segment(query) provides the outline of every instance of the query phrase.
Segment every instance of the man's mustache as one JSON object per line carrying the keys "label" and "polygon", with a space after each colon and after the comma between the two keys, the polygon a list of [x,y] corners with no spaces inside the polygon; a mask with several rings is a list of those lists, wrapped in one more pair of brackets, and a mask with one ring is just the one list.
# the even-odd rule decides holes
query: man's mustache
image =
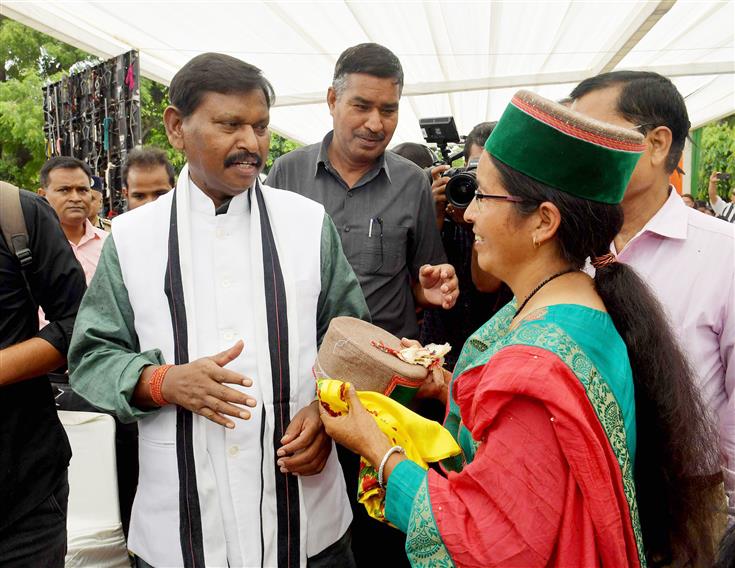
{"label": "man's mustache", "polygon": [[361,138],[373,141],[381,141],[385,139],[385,133],[375,133],[367,131],[359,131],[355,133]]}
{"label": "man's mustache", "polygon": [[252,162],[256,168],[260,168],[262,164],[262,160],[258,154],[251,153],[247,152],[238,152],[238,153],[231,155],[227,157],[224,163],[225,167],[229,167],[234,165],[238,163],[247,162]]}

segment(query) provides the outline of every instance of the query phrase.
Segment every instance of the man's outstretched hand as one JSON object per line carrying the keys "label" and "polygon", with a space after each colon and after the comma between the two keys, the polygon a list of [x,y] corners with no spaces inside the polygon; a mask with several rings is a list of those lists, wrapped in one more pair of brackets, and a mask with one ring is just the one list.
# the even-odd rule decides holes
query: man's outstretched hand
{"label": "man's outstretched hand", "polygon": [[[252,386],[252,380],[240,374],[224,368],[229,363],[238,357],[243,350],[244,344],[240,339],[233,347],[215,355],[198,359],[188,364],[174,366],[169,369],[162,384],[161,394],[169,403],[178,405],[228,428],[234,428],[235,424],[227,415],[245,420],[251,417],[250,411],[242,406],[251,408],[257,406],[257,401],[249,395],[224,385],[235,384],[247,387]],[[155,367],[149,367],[144,370],[143,377],[149,380]]]}

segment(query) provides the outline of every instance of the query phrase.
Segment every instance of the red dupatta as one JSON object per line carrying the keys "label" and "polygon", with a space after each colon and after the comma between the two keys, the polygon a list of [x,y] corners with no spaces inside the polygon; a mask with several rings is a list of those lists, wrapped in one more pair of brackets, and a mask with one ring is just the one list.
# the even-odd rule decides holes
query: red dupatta
{"label": "red dupatta", "polygon": [[[430,471],[428,482],[432,512],[444,545],[456,566],[640,566],[638,547],[618,458],[589,396],[596,385],[584,386],[578,377],[557,355],[539,347],[515,345],[504,348],[493,356],[487,364],[467,371],[455,381],[454,397],[459,406],[464,425],[479,443],[474,460],[459,473],[450,473],[447,479]],[[557,453],[563,464],[555,469],[558,479],[550,479],[543,470],[543,463],[552,458]],[[540,475],[523,475],[536,463],[542,464]],[[531,436],[523,426],[535,428]],[[522,469],[519,475],[513,475],[515,467]]]}

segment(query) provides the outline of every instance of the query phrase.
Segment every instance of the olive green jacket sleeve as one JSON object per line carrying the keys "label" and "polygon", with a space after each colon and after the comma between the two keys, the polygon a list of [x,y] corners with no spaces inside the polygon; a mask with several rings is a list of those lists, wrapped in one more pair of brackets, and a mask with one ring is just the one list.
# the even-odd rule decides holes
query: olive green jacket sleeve
{"label": "olive green jacket sleeve", "polygon": [[141,352],[137,335],[134,326],[134,314],[122,276],[113,234],[105,242],[95,274],[83,299],[77,316],[68,356],[71,388],[101,410],[113,412],[122,422],[132,422],[155,411],[136,408],[131,402],[133,392],[144,366],[164,364],[161,352],[157,349]]}
{"label": "olive green jacket sleeve", "polygon": [[320,345],[332,318],[340,316],[350,316],[367,321],[371,321],[368,307],[356,276],[343,251],[340,238],[335,226],[329,215],[325,213],[322,231],[321,250],[321,290],[318,301],[317,310],[317,345]]}

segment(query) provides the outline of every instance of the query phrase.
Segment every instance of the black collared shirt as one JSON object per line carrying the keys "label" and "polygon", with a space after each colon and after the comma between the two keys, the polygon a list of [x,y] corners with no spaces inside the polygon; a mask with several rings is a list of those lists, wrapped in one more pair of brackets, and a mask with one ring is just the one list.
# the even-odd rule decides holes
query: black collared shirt
{"label": "black collared shirt", "polygon": [[322,142],[295,150],[277,159],[266,180],[266,185],[293,191],[322,203],[338,229],[345,254],[358,278],[370,310],[373,323],[400,337],[418,338],[418,329],[411,283],[416,281],[421,265],[447,262],[436,223],[428,176],[416,165],[392,152],[385,152],[372,169],[350,188],[329,161],[327,150],[332,141],[331,131]]}
{"label": "black collared shirt", "polygon": [[[21,190],[21,205],[28,233],[33,262],[27,273],[33,300],[26,289],[19,263],[0,235],[0,350],[39,336],[65,355],[70,341],[75,317],[86,287],[84,273],[76,259],[55,213],[45,200],[31,192]],[[59,421],[50,385],[46,375],[0,388],[0,530],[34,508],[52,492],[68,464],[71,453],[65,433]],[[39,332],[38,305],[42,307],[50,323]]]}

